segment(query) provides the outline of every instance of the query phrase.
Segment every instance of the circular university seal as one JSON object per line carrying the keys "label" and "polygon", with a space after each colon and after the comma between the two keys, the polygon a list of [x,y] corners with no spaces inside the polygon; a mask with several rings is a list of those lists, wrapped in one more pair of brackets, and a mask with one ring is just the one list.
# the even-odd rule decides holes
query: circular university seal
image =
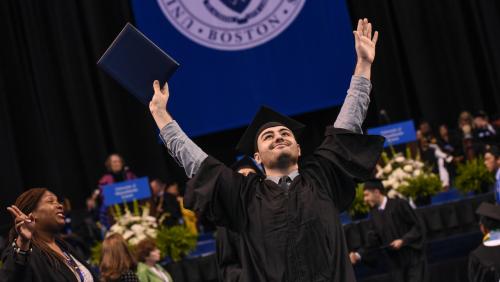
{"label": "circular university seal", "polygon": [[177,30],[190,39],[204,46],[221,50],[240,50],[252,48],[273,39],[289,26],[300,12],[306,0],[157,0],[164,14]]}

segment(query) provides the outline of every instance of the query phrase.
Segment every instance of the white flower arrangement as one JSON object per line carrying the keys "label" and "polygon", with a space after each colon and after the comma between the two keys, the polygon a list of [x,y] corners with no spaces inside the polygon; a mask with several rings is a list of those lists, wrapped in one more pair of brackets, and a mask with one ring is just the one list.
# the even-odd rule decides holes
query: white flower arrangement
{"label": "white flower arrangement", "polygon": [[376,178],[382,180],[382,184],[387,191],[388,198],[394,198],[396,197],[405,198],[403,190],[409,186],[411,181],[412,180],[420,176],[433,175],[430,168],[426,167],[424,163],[417,158],[416,159],[412,158],[408,147],[405,157],[402,153],[395,153],[393,150],[393,156],[390,160],[385,151],[382,155],[383,165],[377,165],[376,170]]}
{"label": "white flower arrangement", "polygon": [[140,241],[145,239],[148,237],[156,239],[158,232],[158,223],[156,218],[149,215],[150,210],[148,205],[142,206],[142,213],[139,212],[138,202],[134,201],[134,213],[131,212],[125,204],[125,211],[122,215],[121,209],[117,206],[115,206],[115,218],[116,222],[109,230],[108,234],[118,233],[131,245],[137,245]]}
{"label": "white flower arrangement", "polygon": [[[161,252],[161,256],[168,256],[175,262],[179,261],[197,247],[197,234],[192,232],[190,229],[182,225],[170,227],[162,226],[162,222],[169,215],[165,213],[161,215],[159,219],[149,215],[150,211],[149,203],[139,207],[137,200],[133,200],[133,212],[130,211],[126,204],[123,212],[119,205],[113,205],[113,215],[115,220],[115,224],[111,226],[106,235],[107,236],[114,233],[122,235],[129,247],[133,247],[146,238],[150,238],[154,240]],[[91,261],[93,265],[98,265],[101,259],[102,253],[102,242],[98,242],[92,249]]]}

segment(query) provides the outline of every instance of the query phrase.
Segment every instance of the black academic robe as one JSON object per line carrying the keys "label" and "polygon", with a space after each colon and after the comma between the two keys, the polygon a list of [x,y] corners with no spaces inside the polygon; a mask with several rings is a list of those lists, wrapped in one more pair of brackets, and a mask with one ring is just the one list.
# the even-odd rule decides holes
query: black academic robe
{"label": "black academic robe", "polygon": [[487,247],[482,244],[470,254],[469,259],[469,263],[468,274],[470,282],[496,282],[500,281],[500,246]]}
{"label": "black academic robe", "polygon": [[[60,282],[76,282],[78,281],[74,273],[65,265],[61,264],[58,268],[51,266],[48,258],[37,247],[32,247],[32,252],[27,256],[16,255],[12,246],[8,246],[4,251],[2,255],[3,266],[0,270],[0,282],[43,282],[47,281]],[[68,244],[61,240],[57,240],[57,243],[62,249],[70,254],[86,267],[92,273],[94,281],[98,281],[97,276],[92,272],[90,267]]]}
{"label": "black academic robe", "polygon": [[216,250],[217,248],[216,256],[218,268],[219,281],[228,282],[235,282],[240,281],[242,266],[241,267],[240,241],[239,234],[235,232],[231,231],[226,228],[222,227],[217,227],[216,240]]}
{"label": "black academic robe", "polygon": [[241,262],[242,266],[241,281],[330,281],[345,282],[356,281],[349,258],[339,214],[351,204],[355,194],[355,180],[363,181],[372,177],[373,170],[382,150],[384,139],[379,136],[367,136],[329,127],[326,131],[326,138],[309,159],[301,163],[299,170],[300,175],[296,177],[287,190],[255,174],[244,176],[233,171],[212,157],[208,157],[202,164],[195,177],[188,182],[184,200],[187,207],[201,214],[206,215],[218,225],[239,233],[241,242]]}
{"label": "black academic robe", "polygon": [[[408,203],[407,201],[400,199],[388,199],[384,210],[373,209],[370,213],[373,229],[368,234],[368,248],[360,251],[363,260],[368,260],[368,264],[373,263],[373,258],[377,253],[373,251],[381,251],[386,254],[393,277],[397,277],[398,281],[424,281],[427,276],[425,245],[425,231],[423,223]],[[390,246],[391,242],[398,239],[402,239],[404,243],[401,249],[397,250],[393,250]]]}

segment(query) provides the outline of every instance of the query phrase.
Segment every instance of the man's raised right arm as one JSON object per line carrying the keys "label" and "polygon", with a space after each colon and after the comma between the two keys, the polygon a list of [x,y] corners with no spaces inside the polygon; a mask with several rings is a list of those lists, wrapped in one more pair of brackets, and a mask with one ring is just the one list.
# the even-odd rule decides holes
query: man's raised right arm
{"label": "man's raised right arm", "polygon": [[170,155],[176,160],[178,164],[184,168],[186,175],[190,178],[196,174],[202,163],[208,156],[204,151],[200,148],[185,134],[177,123],[167,111],[167,105],[169,97],[168,83],[161,90],[159,83],[156,79],[153,83],[154,95],[149,105],[150,111],[160,131],[160,136]]}

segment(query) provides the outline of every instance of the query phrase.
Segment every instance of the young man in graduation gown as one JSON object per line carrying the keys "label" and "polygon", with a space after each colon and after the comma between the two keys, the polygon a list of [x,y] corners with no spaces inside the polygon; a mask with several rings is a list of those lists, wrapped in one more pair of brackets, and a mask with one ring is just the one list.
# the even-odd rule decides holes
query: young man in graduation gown
{"label": "young man in graduation gown", "polygon": [[482,244],[469,255],[469,282],[496,282],[500,281],[500,206],[489,203],[482,203],[479,207],[476,212],[480,217],[480,229],[484,236]]}
{"label": "young man in graduation gown", "polygon": [[[241,248],[239,234],[221,226],[217,227],[216,240],[216,247],[217,251],[216,255],[219,274],[219,280],[225,282],[235,282],[240,280],[242,270],[241,257],[242,257],[240,249]],[[254,160],[246,156],[241,159],[231,166],[233,170],[245,176],[252,174],[259,174],[262,178],[263,176],[261,169],[255,164]]]}
{"label": "young man in graduation gown", "polygon": [[369,103],[371,65],[375,56],[375,46],[378,35],[376,31],[372,39],[371,25],[366,19],[358,22],[358,28],[354,32],[358,61],[345,102],[333,126],[327,127],[324,141],[309,158],[298,165],[300,147],[297,140],[303,125],[268,108],[262,108],[247,129],[238,145],[239,151],[248,155],[253,155],[255,160],[264,166],[266,178],[253,174],[244,176],[235,172],[204,152],[187,137],[165,109],[169,97],[168,84],[161,90],[158,81],[154,83],[154,95],[150,105],[150,110],[160,130],[160,134],[169,152],[183,167],[190,180],[187,185],[185,200],[186,207],[207,216],[219,226],[223,226],[239,234],[242,247],[242,266],[241,281],[356,281],[349,259],[339,215],[352,202],[355,192],[355,181],[362,181],[369,178],[380,155],[384,140],[381,136],[363,136],[361,128]]}
{"label": "young man in graduation gown", "polygon": [[498,147],[496,146],[488,146],[484,155],[484,163],[488,171],[494,174],[495,178],[494,186],[494,190],[496,202],[499,206],[500,204],[500,151]]}
{"label": "young man in graduation gown", "polygon": [[362,260],[373,260],[373,251],[380,251],[385,253],[388,261],[391,273],[392,281],[397,282],[422,282],[427,280],[427,268],[425,248],[425,231],[422,223],[407,201],[400,199],[390,199],[385,195],[384,188],[380,180],[370,180],[364,184],[364,201],[372,208],[370,215],[373,224],[374,230],[369,232],[369,236],[368,248],[359,251],[355,253],[350,253],[351,262],[354,264]]}

